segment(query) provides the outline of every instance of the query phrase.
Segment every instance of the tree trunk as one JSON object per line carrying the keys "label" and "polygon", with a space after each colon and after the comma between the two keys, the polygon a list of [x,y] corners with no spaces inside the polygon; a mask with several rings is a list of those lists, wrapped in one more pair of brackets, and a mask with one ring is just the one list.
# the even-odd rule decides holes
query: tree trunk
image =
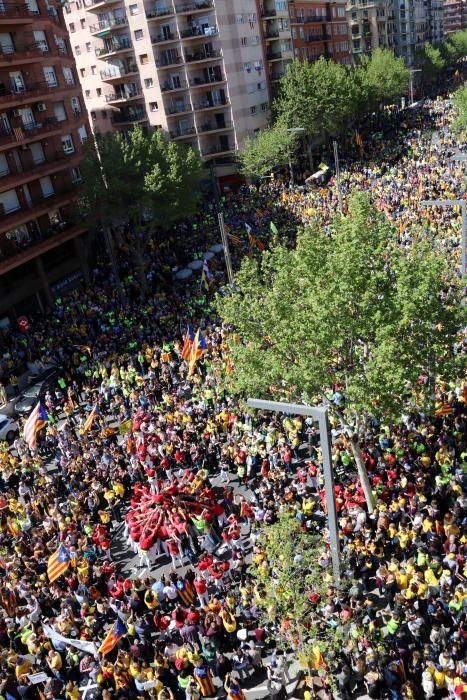
{"label": "tree trunk", "polygon": [[371,485],[368,476],[366,468],[363,461],[363,457],[359,442],[358,435],[352,434],[350,439],[351,441],[352,452],[356,463],[359,477],[364,492],[369,514],[373,514],[375,506]]}

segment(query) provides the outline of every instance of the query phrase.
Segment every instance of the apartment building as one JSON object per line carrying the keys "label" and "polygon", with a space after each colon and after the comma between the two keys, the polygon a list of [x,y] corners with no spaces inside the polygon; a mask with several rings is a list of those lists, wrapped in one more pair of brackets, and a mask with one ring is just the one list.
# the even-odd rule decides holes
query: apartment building
{"label": "apartment building", "polygon": [[263,42],[265,59],[267,68],[267,76],[270,88],[284,75],[287,64],[291,63],[293,59],[292,37],[289,16],[289,4],[287,0],[257,0],[257,10],[261,18],[261,35]]}
{"label": "apartment building", "polygon": [[302,60],[315,61],[322,56],[337,62],[350,63],[350,51],[346,13],[346,0],[333,0],[329,2],[322,0],[289,0],[289,10],[294,58]]}
{"label": "apartment building", "polygon": [[54,284],[58,290],[81,269],[86,270],[83,242],[85,228],[78,222],[80,171],[83,143],[87,137],[87,117],[61,8],[51,0],[0,2],[0,323],[8,322],[5,313],[13,317],[30,309],[42,310],[53,301]]}
{"label": "apartment building", "polygon": [[446,36],[453,32],[467,29],[467,0],[444,0],[443,14],[444,18],[444,32]]}
{"label": "apartment building", "polygon": [[396,49],[397,33],[396,20],[392,0],[352,0],[347,6],[347,16],[350,38],[350,49],[355,62],[360,55],[369,54],[378,48]]}
{"label": "apartment building", "polygon": [[246,137],[252,135],[266,124],[269,110],[269,99],[259,17],[254,0],[197,0],[187,3],[182,0],[69,0],[65,9],[66,21],[86,104],[94,131],[104,133],[110,130],[127,131],[139,123],[146,129],[161,128],[173,139],[198,148],[204,160],[218,166],[228,166]]}

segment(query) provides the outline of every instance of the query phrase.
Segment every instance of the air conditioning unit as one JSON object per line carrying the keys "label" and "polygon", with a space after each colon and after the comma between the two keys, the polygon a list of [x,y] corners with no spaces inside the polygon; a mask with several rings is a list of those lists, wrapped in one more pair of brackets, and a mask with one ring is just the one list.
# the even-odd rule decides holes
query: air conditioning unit
{"label": "air conditioning unit", "polygon": [[42,112],[46,111],[47,107],[45,103],[38,103],[36,107],[38,112]]}
{"label": "air conditioning unit", "polygon": [[20,117],[21,115],[20,111],[18,109],[14,109],[12,112],[13,117]]}

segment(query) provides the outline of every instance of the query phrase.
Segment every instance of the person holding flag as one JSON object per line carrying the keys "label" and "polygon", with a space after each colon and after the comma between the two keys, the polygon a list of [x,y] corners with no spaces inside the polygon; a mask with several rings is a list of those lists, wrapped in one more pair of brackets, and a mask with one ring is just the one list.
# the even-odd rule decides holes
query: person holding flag
{"label": "person holding flag", "polygon": [[208,348],[207,343],[203,335],[199,328],[196,334],[190,355],[189,370],[188,376],[191,376],[193,373],[194,367],[197,361],[207,352]]}
{"label": "person holding flag", "polygon": [[99,414],[99,410],[97,404],[95,404],[92,409],[89,415],[84,423],[82,430],[84,433],[89,431],[92,427],[93,423],[95,419],[98,415]]}
{"label": "person holding flag", "polygon": [[49,557],[47,568],[47,573],[50,584],[52,583],[64,573],[66,572],[70,564],[71,558],[70,552],[66,549],[64,545],[60,544],[56,551]]}
{"label": "person holding flag", "polygon": [[24,438],[30,449],[32,450],[36,448],[38,431],[48,423],[49,419],[44,407],[43,407],[39,401],[31,413],[24,426]]}
{"label": "person holding flag", "polygon": [[201,280],[201,286],[205,287],[206,291],[209,291],[210,285],[214,279],[214,277],[209,269],[208,263],[206,259],[204,259],[203,264]]}
{"label": "person holding flag", "polygon": [[184,338],[184,342],[181,354],[182,359],[186,361],[190,359],[193,343],[195,339],[195,333],[188,323],[186,333]]}
{"label": "person holding flag", "polygon": [[112,625],[101,645],[98,650],[98,654],[104,656],[107,654],[118,644],[119,640],[127,634],[127,628],[123,621],[119,618],[117,618],[116,622]]}

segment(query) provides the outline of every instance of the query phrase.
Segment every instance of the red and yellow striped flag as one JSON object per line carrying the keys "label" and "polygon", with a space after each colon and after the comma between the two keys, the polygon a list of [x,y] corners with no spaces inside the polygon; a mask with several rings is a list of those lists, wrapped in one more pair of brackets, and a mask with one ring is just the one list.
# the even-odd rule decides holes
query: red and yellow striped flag
{"label": "red and yellow striped flag", "polygon": [[97,404],[95,404],[89,415],[86,420],[83,426],[83,431],[86,432],[91,429],[92,426],[97,414],[98,414]]}
{"label": "red and yellow striped flag", "polygon": [[98,650],[98,653],[104,656],[112,650],[117,644],[120,639],[127,634],[127,629],[124,623],[118,618],[116,622],[112,626],[106,636],[104,640]]}
{"label": "red and yellow striped flag", "polygon": [[50,582],[52,583],[68,569],[71,557],[69,551],[65,548],[63,544],[60,544],[58,548],[49,558],[47,568],[47,574]]}

